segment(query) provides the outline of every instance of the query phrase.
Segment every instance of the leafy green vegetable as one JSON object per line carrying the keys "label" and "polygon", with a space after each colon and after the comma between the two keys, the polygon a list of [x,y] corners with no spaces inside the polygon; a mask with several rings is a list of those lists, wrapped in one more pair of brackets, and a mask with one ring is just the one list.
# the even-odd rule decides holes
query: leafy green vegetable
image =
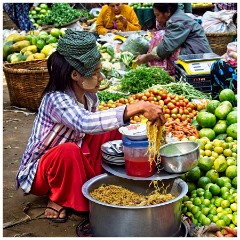
{"label": "leafy green vegetable", "polygon": [[122,86],[121,90],[124,92],[128,93],[128,92],[132,94],[139,93],[151,87],[156,84],[167,84],[173,81],[173,80],[169,74],[169,73],[164,70],[160,67],[153,66],[149,67],[141,65],[137,67],[137,68],[126,73],[121,80],[121,84]]}
{"label": "leafy green vegetable", "polygon": [[127,52],[123,52],[121,53],[121,57],[120,57],[125,66],[127,66],[127,67],[131,64],[133,59],[134,59],[134,55],[130,52],[126,51]]}
{"label": "leafy green vegetable", "polygon": [[99,100],[99,102],[109,102],[107,101],[111,100],[115,101],[120,99],[121,98],[126,98],[126,94],[117,93],[113,92],[110,92],[106,90],[104,91],[100,91],[97,93]]}
{"label": "leafy green vegetable", "polygon": [[61,26],[73,21],[74,20],[80,17],[83,17],[87,19],[94,17],[86,10],[84,9],[75,9],[71,7],[68,3],[54,3],[52,6],[51,12],[42,19],[42,23],[48,25],[54,24],[56,26]]}
{"label": "leafy green vegetable", "polygon": [[167,90],[168,92],[168,93],[176,95],[181,95],[190,100],[193,99],[200,99],[202,98],[207,99],[211,99],[211,94],[209,93],[203,93],[202,91],[198,90],[193,86],[187,82],[181,81],[177,81],[179,82],[173,82],[165,85],[161,85],[159,84],[154,86],[154,88],[161,89],[163,88]]}

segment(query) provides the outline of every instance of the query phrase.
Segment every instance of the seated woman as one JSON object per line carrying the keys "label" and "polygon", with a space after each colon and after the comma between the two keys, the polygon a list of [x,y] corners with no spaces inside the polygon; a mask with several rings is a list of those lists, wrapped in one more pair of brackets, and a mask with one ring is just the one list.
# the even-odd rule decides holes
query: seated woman
{"label": "seated woman", "polygon": [[101,145],[109,140],[121,139],[121,135],[117,129],[128,122],[131,117],[137,114],[143,114],[150,122],[155,123],[159,126],[165,125],[165,120],[162,107],[145,101],[139,101],[135,103],[97,112],[98,106],[98,99],[97,94],[100,84],[103,79],[101,72],[101,55],[97,49],[95,36],[92,33],[67,29],[64,36],[60,38],[55,52],[51,54],[47,61],[49,76],[49,82],[44,92],[44,95],[38,113],[34,122],[32,133],[30,137],[17,174],[17,186],[22,188],[25,193],[30,193],[39,196],[48,196],[49,202],[45,211],[46,218],[48,218],[55,222],[63,222],[67,220],[67,209],[72,209],[76,211],[88,211],[88,201],[82,194],[82,185],[91,178],[102,173],[103,171],[101,163]]}
{"label": "seated woman", "polygon": [[207,38],[201,25],[191,18],[181,10],[178,7],[178,3],[153,3],[153,10],[156,17],[156,20],[163,30],[164,34],[157,32],[154,37],[154,46],[152,43],[150,46],[150,50],[147,54],[141,55],[137,57],[137,64],[147,63],[153,60],[160,60],[171,57],[174,53],[174,58],[170,60],[170,64],[177,59],[178,54],[181,55],[193,54],[202,53],[211,53],[212,51],[207,39]]}
{"label": "seated woman", "polygon": [[98,35],[105,35],[112,32],[115,33],[119,31],[136,31],[141,29],[141,27],[139,23],[139,21],[135,12],[131,7],[125,4],[119,3],[110,3],[103,6],[101,11],[98,17],[97,16],[96,27],[96,31]]}

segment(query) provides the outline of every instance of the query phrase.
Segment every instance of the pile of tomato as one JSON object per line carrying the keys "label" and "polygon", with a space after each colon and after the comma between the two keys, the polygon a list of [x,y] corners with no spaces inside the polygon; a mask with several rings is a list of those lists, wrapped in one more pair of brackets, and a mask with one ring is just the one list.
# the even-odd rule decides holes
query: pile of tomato
{"label": "pile of tomato", "polygon": [[[143,93],[139,93],[132,95],[127,98],[121,98],[115,102],[111,100],[106,103],[101,103],[99,106],[99,110],[103,110],[120,106],[124,104],[130,104],[141,100],[151,102],[154,104],[162,106],[164,111],[165,117],[167,121],[177,120],[182,122],[183,121],[187,121],[190,123],[192,119],[196,116],[199,109],[197,105],[187,99],[183,96],[178,96],[168,93],[166,89],[149,89]],[[144,116],[140,114],[135,116],[131,118],[131,123],[136,123],[141,122],[144,118]]]}

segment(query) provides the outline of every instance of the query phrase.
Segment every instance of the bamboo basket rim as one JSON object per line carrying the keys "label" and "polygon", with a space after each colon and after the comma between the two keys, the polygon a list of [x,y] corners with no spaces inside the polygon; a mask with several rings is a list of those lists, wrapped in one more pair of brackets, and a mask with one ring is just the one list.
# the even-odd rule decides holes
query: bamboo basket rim
{"label": "bamboo basket rim", "polygon": [[215,32],[217,33],[213,32],[215,33],[211,32],[206,32],[204,33],[208,36],[215,36],[213,37],[222,36],[232,36],[237,35],[237,32],[235,31],[233,32]]}
{"label": "bamboo basket rim", "polygon": [[[42,59],[44,60],[34,60],[27,62],[26,61],[17,63],[7,63],[3,64],[3,68],[4,72],[12,73],[25,74],[32,73],[30,74],[39,73],[48,72],[48,71],[47,67],[40,66],[32,67],[30,64],[40,62],[38,63],[45,62],[46,62],[46,59]],[[28,68],[27,65],[29,64],[26,63],[29,63],[30,66]],[[16,66],[18,67],[19,65],[19,68],[16,68]],[[11,67],[15,66],[14,67],[14,68]],[[22,68],[20,67],[23,66]]]}

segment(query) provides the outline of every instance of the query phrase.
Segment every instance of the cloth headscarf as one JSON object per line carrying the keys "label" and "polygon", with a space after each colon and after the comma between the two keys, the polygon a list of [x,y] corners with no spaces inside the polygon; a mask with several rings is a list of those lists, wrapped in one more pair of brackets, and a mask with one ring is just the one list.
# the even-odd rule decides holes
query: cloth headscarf
{"label": "cloth headscarf", "polygon": [[96,40],[95,36],[91,33],[84,31],[75,31],[71,29],[67,29],[64,36],[59,39],[57,49],[56,49],[69,63],[73,67],[79,72],[82,76],[87,77],[91,76],[100,60],[101,56],[97,48],[96,44]]}

